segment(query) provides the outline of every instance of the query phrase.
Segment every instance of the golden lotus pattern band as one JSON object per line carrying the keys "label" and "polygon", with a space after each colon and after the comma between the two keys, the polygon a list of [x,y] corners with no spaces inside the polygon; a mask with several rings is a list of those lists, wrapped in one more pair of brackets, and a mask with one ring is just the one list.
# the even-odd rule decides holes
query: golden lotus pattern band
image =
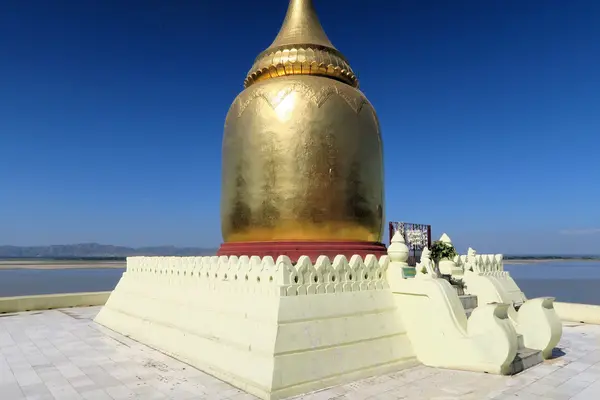
{"label": "golden lotus pattern band", "polygon": [[348,240],[381,241],[383,206],[383,179],[382,150],[377,117],[371,105],[361,92],[346,84],[322,77],[303,76],[299,77],[285,77],[259,82],[242,92],[233,103],[227,116],[223,142],[221,216],[224,242],[290,240]]}
{"label": "golden lotus pattern band", "polygon": [[306,45],[289,48],[284,48],[277,50],[270,49],[269,51],[260,55],[245,79],[244,84],[246,88],[256,82],[271,78],[293,75],[314,75],[328,77],[342,81],[354,87],[358,87],[358,80],[345,58],[338,52],[330,48],[318,48],[315,46]]}
{"label": "golden lotus pattern band", "polygon": [[243,102],[240,96],[237,97],[233,104],[238,106],[238,118],[242,115],[247,108],[255,99],[260,98],[268,103],[274,111],[291,93],[298,93],[310,101],[319,108],[333,96],[337,96],[343,99],[356,114],[360,113],[364,104],[368,103],[365,97],[351,97],[347,95],[336,86],[332,85],[325,86],[316,91],[310,86],[300,81],[296,81],[289,84],[289,85],[273,95],[267,90],[263,88],[259,88],[251,92]]}

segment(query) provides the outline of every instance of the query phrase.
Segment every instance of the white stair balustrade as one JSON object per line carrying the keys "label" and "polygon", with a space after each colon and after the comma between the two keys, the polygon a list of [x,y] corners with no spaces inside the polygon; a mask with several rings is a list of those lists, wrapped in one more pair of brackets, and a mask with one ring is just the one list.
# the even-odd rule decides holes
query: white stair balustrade
{"label": "white stair balustrade", "polygon": [[502,374],[514,373],[513,362],[518,352],[518,340],[516,331],[508,318],[508,304],[489,304],[477,307],[468,319],[455,289],[444,279],[437,278],[437,272],[432,269],[427,257],[428,249],[424,249],[421,264],[417,269],[416,279],[396,279],[388,274],[388,281],[396,303],[399,314],[418,359],[427,366]]}
{"label": "white stair balustrade", "polygon": [[468,254],[457,258],[464,270],[462,277],[465,284],[465,293],[477,296],[479,305],[495,303],[506,303],[510,305],[507,311],[510,319],[518,333],[523,336],[524,347],[541,351],[545,359],[551,358],[553,350],[560,340],[562,333],[562,324],[553,307],[554,298],[548,297],[528,300],[514,280],[503,267],[503,256],[499,254],[491,255],[477,255],[474,249],[469,248]]}

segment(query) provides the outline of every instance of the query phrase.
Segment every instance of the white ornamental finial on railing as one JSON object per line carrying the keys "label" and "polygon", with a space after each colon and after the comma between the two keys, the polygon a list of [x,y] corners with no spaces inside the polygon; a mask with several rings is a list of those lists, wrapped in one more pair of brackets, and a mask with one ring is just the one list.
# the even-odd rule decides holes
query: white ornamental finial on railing
{"label": "white ornamental finial on railing", "polygon": [[409,255],[409,250],[405,242],[403,235],[397,230],[392,238],[391,243],[389,247],[387,252],[389,256],[391,261],[403,264],[406,266]]}
{"label": "white ornamental finial on railing", "polygon": [[443,233],[439,240],[441,242],[448,244],[452,244],[452,242],[449,236],[445,233]]}
{"label": "white ornamental finial on railing", "polygon": [[494,256],[497,267],[499,277],[500,276],[504,276],[506,275],[506,271],[504,271],[503,259],[503,255],[501,254],[497,254]]}
{"label": "white ornamental finial on railing", "polygon": [[392,238],[391,243],[387,250],[390,261],[389,265],[388,265],[386,277],[390,285],[399,280],[406,278],[404,274],[404,268],[409,267],[407,262],[409,254],[409,250],[405,242],[404,236],[400,231],[396,231]]}
{"label": "white ornamental finial on railing", "polygon": [[[458,266],[455,260],[456,257],[454,255],[449,257],[443,257],[436,261],[436,266],[438,271],[443,275],[459,275],[464,273],[463,269]],[[443,233],[438,241],[443,244],[442,247],[450,248],[455,255],[456,253],[454,246],[450,238],[446,233]]]}
{"label": "white ornamental finial on railing", "polygon": [[416,277],[425,278],[438,278],[439,276],[437,272],[434,267],[433,262],[431,259],[431,252],[428,247],[424,247],[422,251],[421,258],[420,262],[416,265]]}
{"label": "white ornamental finial on railing", "polygon": [[480,273],[481,271],[478,262],[477,255],[475,250],[469,247],[465,264],[465,271],[470,271],[476,273]]}

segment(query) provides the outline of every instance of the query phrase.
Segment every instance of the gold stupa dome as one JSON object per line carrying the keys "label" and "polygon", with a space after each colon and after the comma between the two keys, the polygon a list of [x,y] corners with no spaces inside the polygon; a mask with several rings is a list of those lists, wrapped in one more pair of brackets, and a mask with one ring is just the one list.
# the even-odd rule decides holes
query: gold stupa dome
{"label": "gold stupa dome", "polygon": [[309,241],[320,242],[341,241],[380,242],[383,230],[383,176],[382,147],[378,120],[374,109],[358,87],[358,81],[348,62],[329,40],[320,23],[311,0],[291,0],[282,28],[271,46],[259,54],[244,82],[245,89],[234,100],[226,117],[223,141],[222,170],[221,219],[224,242],[220,254],[226,254],[228,243]]}
{"label": "gold stupa dome", "polygon": [[358,88],[358,80],[344,56],[335,48],[328,38],[321,25],[311,0],[291,0],[285,19],[277,37],[269,47],[258,55],[244,82],[246,87],[265,79],[293,75],[312,75],[328,77],[342,81]]}

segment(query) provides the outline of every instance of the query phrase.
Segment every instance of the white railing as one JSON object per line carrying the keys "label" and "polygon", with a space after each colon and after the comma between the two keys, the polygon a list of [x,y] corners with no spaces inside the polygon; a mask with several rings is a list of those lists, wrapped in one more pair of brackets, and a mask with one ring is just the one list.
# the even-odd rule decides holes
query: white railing
{"label": "white railing", "polygon": [[478,273],[497,275],[504,275],[505,273],[504,269],[503,256],[502,254],[476,254],[473,249],[469,249],[469,253],[466,255],[460,255],[455,257],[454,262],[465,271],[470,271]]}
{"label": "white railing", "polygon": [[389,262],[388,256],[383,256],[379,260],[373,255],[366,256],[364,260],[356,254],[349,261],[343,254],[334,258],[333,262],[326,256],[319,257],[314,265],[307,256],[300,257],[297,263],[293,264],[287,256],[279,256],[275,262],[271,256],[261,258],[256,256],[250,257],[223,256],[203,257],[131,257],[127,259],[127,273],[138,279],[147,279],[167,285],[171,283],[196,285],[221,290],[249,290],[286,296],[350,292],[366,290],[381,290],[388,287],[386,273]]}

